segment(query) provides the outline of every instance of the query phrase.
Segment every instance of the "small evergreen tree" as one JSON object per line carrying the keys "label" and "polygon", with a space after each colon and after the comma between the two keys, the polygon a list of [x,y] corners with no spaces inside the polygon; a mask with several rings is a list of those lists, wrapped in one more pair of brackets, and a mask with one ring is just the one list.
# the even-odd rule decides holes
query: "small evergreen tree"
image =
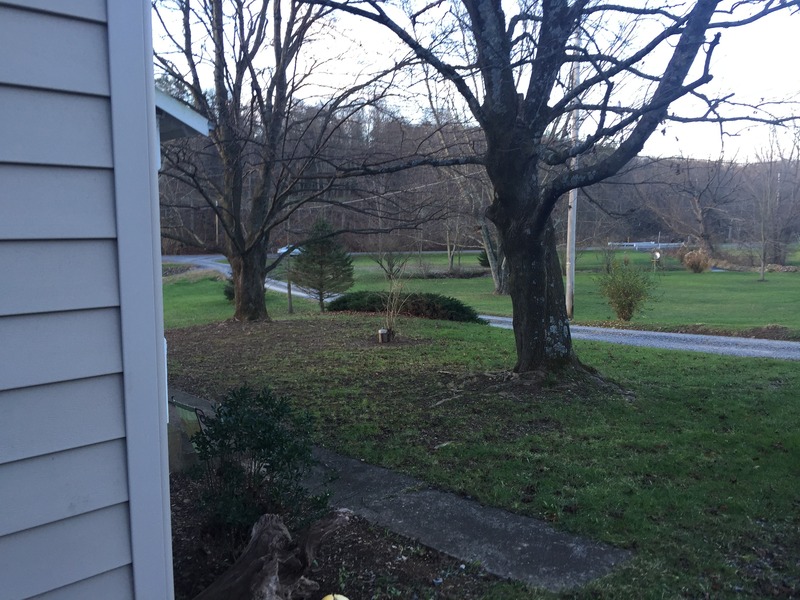
{"label": "small evergreen tree", "polygon": [[333,235],[333,230],[328,222],[321,218],[315,222],[312,231],[311,240],[304,245],[301,254],[293,259],[292,272],[292,279],[298,286],[312,294],[319,302],[320,310],[324,311],[326,299],[336,294],[344,292],[353,285],[353,270],[352,259]]}

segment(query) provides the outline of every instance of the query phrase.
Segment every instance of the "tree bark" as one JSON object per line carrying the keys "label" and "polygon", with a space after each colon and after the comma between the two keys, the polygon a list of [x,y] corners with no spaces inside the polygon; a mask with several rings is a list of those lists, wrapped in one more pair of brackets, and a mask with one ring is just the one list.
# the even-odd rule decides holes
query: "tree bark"
{"label": "tree bark", "polygon": [[494,285],[494,295],[509,295],[508,270],[506,260],[502,253],[498,249],[485,216],[480,218],[481,233],[484,249],[489,263]]}
{"label": "tree bark", "polygon": [[290,533],[277,515],[263,515],[253,527],[250,542],[236,562],[211,585],[193,600],[291,600],[311,597],[319,588],[318,584],[306,577],[318,548],[324,539],[347,522],[351,513],[345,509],[340,509],[314,525],[296,540],[292,540]]}
{"label": "tree bark", "polygon": [[241,254],[233,254],[228,257],[232,270],[232,274],[235,293],[235,308],[234,319],[238,321],[270,321],[265,302],[264,284],[266,276],[266,244],[259,244]]}
{"label": "tree bark", "polygon": [[[523,246],[511,245],[506,251],[509,268],[509,286],[513,311],[513,324],[517,355],[516,372],[525,372],[562,367],[575,361],[566,311],[564,287],[552,223],[548,222],[544,232],[540,234],[524,232],[526,240]],[[505,238],[511,232],[500,229],[501,236]]]}
{"label": "tree bark", "polygon": [[501,123],[495,128],[487,128],[487,172],[495,190],[495,198],[485,214],[497,227],[502,249],[508,264],[508,283],[512,304],[517,360],[514,371],[519,373],[555,370],[575,362],[566,310],[565,290],[550,210],[544,210],[547,200],[543,193],[538,171],[538,158],[525,129],[516,123]]}

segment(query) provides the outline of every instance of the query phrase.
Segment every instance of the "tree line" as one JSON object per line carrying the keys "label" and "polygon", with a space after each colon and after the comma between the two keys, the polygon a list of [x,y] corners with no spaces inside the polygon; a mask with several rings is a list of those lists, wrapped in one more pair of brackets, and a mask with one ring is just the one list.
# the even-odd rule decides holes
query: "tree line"
{"label": "tree line", "polygon": [[[330,156],[312,155],[305,182],[297,184],[301,192],[319,191],[318,197],[297,207],[284,221],[275,225],[268,249],[275,253],[279,247],[299,246],[312,237],[313,226],[319,218],[336,225],[336,233],[351,252],[406,252],[436,250],[449,252],[451,270],[455,269],[455,255],[463,249],[482,249],[500,265],[503,260],[493,226],[483,215],[491,200],[491,187],[484,171],[478,167],[423,168],[337,179],[326,170],[329,163],[360,165],[370,156],[392,164],[417,155],[433,136],[452,140],[476,137],[474,129],[454,122],[444,129],[429,120],[418,123],[373,108],[349,119],[326,149]],[[580,190],[581,204],[577,238],[581,247],[602,247],[610,242],[633,241],[680,242],[716,258],[725,255],[723,248],[735,248],[738,259],[753,264],[785,264],[789,247],[800,239],[800,132],[786,148],[774,143],[760,151],[754,160],[635,157],[618,175]],[[218,217],[195,187],[184,185],[166,169],[162,187],[163,251],[168,254],[192,251],[222,251]],[[559,243],[565,240],[566,202],[554,208],[553,219]],[[220,177],[221,167],[209,153],[203,171]],[[195,158],[207,154],[195,140],[183,143],[182,152],[193,145]],[[166,151],[172,161],[183,160],[172,145]],[[495,291],[505,294],[501,275]]]}

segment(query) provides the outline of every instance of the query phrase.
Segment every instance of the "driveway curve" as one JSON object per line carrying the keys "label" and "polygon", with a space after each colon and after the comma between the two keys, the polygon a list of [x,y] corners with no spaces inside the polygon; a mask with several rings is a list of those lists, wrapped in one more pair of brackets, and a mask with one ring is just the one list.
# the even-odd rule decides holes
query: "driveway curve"
{"label": "driveway curve", "polygon": [[[761,358],[800,361],[800,342],[793,342],[748,338],[691,334],[656,332],[573,325],[570,328],[573,339],[586,340],[670,350],[701,352],[742,357]],[[223,255],[183,255],[181,256],[164,256],[161,262],[189,264],[202,268],[215,270],[230,276],[230,266],[224,260]],[[479,315],[492,326],[505,329],[512,329],[512,318],[506,317]],[[267,279],[264,286],[270,290],[286,293],[286,284],[275,280]],[[308,297],[299,290],[293,290],[293,295]]]}

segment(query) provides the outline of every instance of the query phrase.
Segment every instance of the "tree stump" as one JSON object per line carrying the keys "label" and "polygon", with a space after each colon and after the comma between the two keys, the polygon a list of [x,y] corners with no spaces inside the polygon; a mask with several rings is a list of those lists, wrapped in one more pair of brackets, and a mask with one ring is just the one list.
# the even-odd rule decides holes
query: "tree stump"
{"label": "tree stump", "polygon": [[324,539],[347,522],[352,512],[345,509],[339,509],[313,525],[294,540],[279,517],[271,514],[263,515],[254,525],[249,543],[236,562],[209,587],[196,596],[194,600],[292,600],[309,598],[319,588],[318,584],[306,577],[317,549]]}

